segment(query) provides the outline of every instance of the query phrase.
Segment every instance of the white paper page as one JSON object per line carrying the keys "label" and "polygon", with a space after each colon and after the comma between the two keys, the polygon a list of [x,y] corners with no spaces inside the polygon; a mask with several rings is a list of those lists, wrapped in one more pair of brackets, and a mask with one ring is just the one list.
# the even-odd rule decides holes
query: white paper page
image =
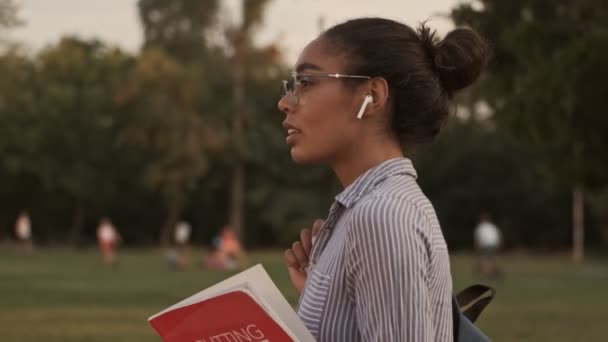
{"label": "white paper page", "polygon": [[302,342],[315,342],[313,337],[274,283],[261,264],[258,264],[231,277],[195,294],[160,312],[150,317],[149,321],[164,313],[179,308],[193,304],[218,295],[225,292],[239,288],[248,288],[257,296],[261,298],[257,301],[261,301],[263,306],[273,308],[271,315],[281,323],[287,326],[290,331]]}
{"label": "white paper page", "polygon": [[260,297],[260,299],[264,301],[263,305],[271,307],[273,312],[279,317],[281,322],[287,326],[301,342],[315,342],[314,338],[299,317],[274,283],[261,265],[255,265],[260,267],[260,271],[264,273],[260,277],[260,281],[252,282],[248,284],[251,288],[256,296]]}
{"label": "white paper page", "polygon": [[222,281],[183,300],[156,314],[147,319],[150,320],[166,312],[204,300],[217,295],[230,289],[234,289],[240,285],[245,284],[251,281],[256,281],[256,273],[259,264]]}

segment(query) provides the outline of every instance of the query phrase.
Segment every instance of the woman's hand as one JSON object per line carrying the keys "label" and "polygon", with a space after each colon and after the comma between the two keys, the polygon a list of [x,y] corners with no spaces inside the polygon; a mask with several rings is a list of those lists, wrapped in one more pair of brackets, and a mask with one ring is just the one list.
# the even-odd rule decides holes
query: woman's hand
{"label": "woman's hand", "polygon": [[291,281],[294,286],[300,293],[302,292],[306,281],[307,273],[307,267],[309,263],[309,259],[314,239],[316,238],[324,223],[320,218],[314,221],[312,229],[303,229],[300,234],[300,240],[293,243],[290,249],[287,249],[284,254],[288,269]]}

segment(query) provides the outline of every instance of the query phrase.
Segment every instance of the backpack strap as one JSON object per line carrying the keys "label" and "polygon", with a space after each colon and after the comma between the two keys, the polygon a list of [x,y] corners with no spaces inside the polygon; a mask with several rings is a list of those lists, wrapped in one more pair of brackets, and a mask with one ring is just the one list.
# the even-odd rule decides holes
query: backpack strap
{"label": "backpack strap", "polygon": [[464,289],[455,295],[456,303],[461,310],[462,314],[472,322],[475,322],[481,313],[494,297],[496,292],[493,288],[479,284],[475,284]]}
{"label": "backpack strap", "polygon": [[458,337],[460,332],[460,321],[461,313],[459,309],[457,301],[455,296],[452,296],[452,310],[453,326],[453,330],[454,342],[458,341]]}

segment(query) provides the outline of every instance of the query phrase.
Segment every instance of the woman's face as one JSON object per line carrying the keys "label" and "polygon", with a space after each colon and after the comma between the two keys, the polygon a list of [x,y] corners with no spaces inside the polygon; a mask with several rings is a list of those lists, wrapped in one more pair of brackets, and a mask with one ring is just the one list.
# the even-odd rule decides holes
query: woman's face
{"label": "woman's face", "polygon": [[[362,86],[356,88],[346,87],[343,79],[302,76],[300,84],[294,86],[295,95],[285,95],[278,103],[278,108],[287,115],[283,124],[287,134],[286,142],[291,146],[291,157],[298,163],[326,163],[331,164],[341,159],[351,157],[354,151],[357,136],[362,128],[361,120],[356,119],[357,113],[364,99],[365,94]],[[313,41],[301,52],[294,70],[299,73],[345,73],[345,62],[344,57],[330,53],[332,50],[326,48],[327,41],[320,38]],[[357,81],[364,85],[366,80]]]}

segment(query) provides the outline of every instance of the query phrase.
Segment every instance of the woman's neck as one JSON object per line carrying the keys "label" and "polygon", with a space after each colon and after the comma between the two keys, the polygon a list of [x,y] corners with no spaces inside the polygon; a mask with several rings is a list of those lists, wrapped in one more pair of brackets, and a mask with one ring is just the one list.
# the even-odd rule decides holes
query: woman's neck
{"label": "woman's neck", "polygon": [[364,144],[358,148],[348,152],[341,158],[337,158],[331,165],[342,186],[345,188],[352,184],[357,178],[368,170],[378,165],[387,160],[402,157],[404,156],[401,148],[397,143],[387,142],[379,142],[376,144]]}

